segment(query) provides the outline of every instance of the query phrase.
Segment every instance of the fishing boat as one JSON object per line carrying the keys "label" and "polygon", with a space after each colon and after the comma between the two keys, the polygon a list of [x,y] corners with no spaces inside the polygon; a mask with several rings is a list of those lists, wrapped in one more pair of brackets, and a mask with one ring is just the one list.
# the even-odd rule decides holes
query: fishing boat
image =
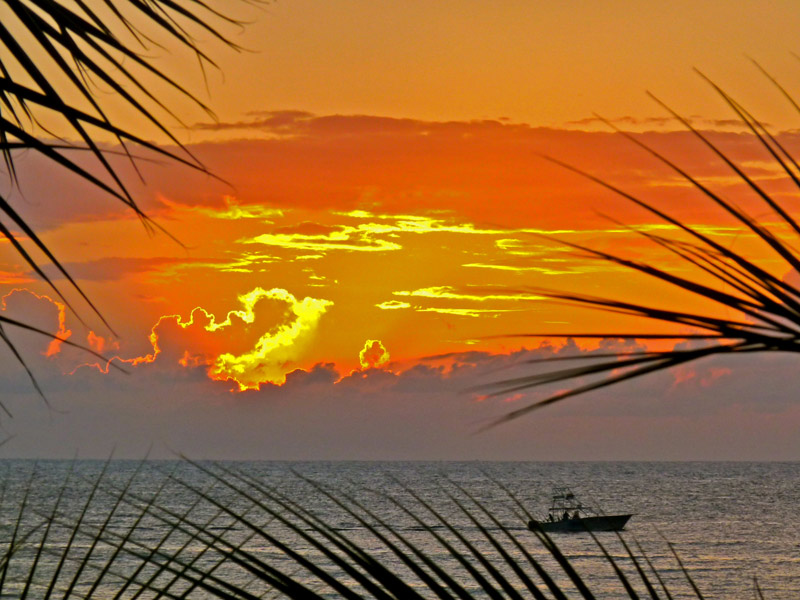
{"label": "fishing boat", "polygon": [[546,518],[542,520],[530,520],[527,527],[534,531],[554,532],[559,533],[610,531],[621,531],[633,514],[604,515],[580,502],[568,487],[555,487],[553,491],[552,502]]}

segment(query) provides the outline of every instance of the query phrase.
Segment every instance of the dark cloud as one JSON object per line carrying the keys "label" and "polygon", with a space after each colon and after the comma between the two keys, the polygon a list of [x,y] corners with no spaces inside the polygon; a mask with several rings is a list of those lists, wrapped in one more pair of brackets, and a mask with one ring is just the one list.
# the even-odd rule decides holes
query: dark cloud
{"label": "dark cloud", "polygon": [[[594,116],[581,119],[568,121],[566,125],[579,126],[600,125],[607,121],[615,125],[637,127],[637,128],[654,126],[663,127],[670,126],[681,130],[685,128],[678,118],[670,116],[660,116],[642,117],[624,116],[605,119],[598,116]],[[709,118],[698,115],[692,115],[685,118],[693,125],[700,128],[737,127],[741,129],[746,129],[747,125],[739,119],[717,119]],[[771,127],[771,123],[761,122],[766,127]]]}
{"label": "dark cloud", "polygon": [[[186,167],[145,161],[139,164],[146,181],[142,184],[123,157],[113,158],[142,208],[158,219],[182,218],[178,206],[224,209],[223,197],[233,194],[241,206],[255,205],[316,210],[363,208],[401,214],[435,209],[449,211],[472,222],[511,226],[578,227],[597,222],[595,209],[601,201],[609,212],[629,223],[653,217],[632,211],[626,204],[591,183],[539,158],[538,154],[549,155],[602,176],[620,187],[655,203],[681,201],[689,219],[704,218],[715,212],[703,202],[685,202],[691,193],[674,172],[618,134],[610,132],[541,128],[495,120],[439,122],[361,115],[315,115],[302,111],[271,111],[240,123],[219,123],[215,127],[258,127],[268,135],[265,139],[227,140],[194,144],[188,147],[212,172],[235,184],[235,188]],[[24,194],[11,194],[15,205],[41,231],[71,222],[136,218],[129,208],[59,169],[48,169],[48,177],[38,177],[44,166],[40,157],[24,156],[18,163]],[[691,165],[694,177],[715,179],[735,201],[748,197],[744,185],[735,186],[730,169],[688,131],[646,131],[635,137],[683,165]],[[758,176],[775,175],[765,165],[769,157],[751,134],[733,131],[709,131],[710,140]],[[800,147],[800,133],[781,133],[777,139],[792,152]],[[771,193],[789,193],[789,187],[777,181]]]}
{"label": "dark cloud", "polygon": [[[23,373],[7,361],[0,365],[0,391],[16,418],[5,425],[7,431],[19,435],[2,449],[6,456],[70,456],[77,450],[81,456],[104,456],[116,446],[118,456],[140,456],[154,443],[153,456],[170,456],[175,449],[196,457],[255,459],[513,459],[542,460],[569,459],[786,459],[794,456],[800,409],[795,397],[798,381],[796,357],[775,355],[702,361],[689,371],[671,370],[561,403],[477,436],[476,429],[507,411],[543,397],[547,390],[488,398],[470,389],[479,384],[535,372],[530,360],[588,352],[570,343],[563,346],[548,345],[506,354],[470,352],[437,357],[407,369],[394,371],[372,369],[341,374],[331,363],[289,373],[283,386],[263,385],[260,390],[231,394],[229,385],[208,380],[204,366],[186,367],[156,363],[129,368],[129,374],[82,369],[72,376],[61,375],[58,362],[35,353],[33,365],[56,410],[50,411],[33,398]],[[636,348],[631,342],[608,340],[596,352],[604,352],[608,346]],[[747,445],[738,443],[746,431]]]}
{"label": "dark cloud", "polygon": [[428,135],[434,132],[466,132],[477,127],[532,129],[526,125],[513,125],[501,120],[486,120],[435,122],[403,118],[362,115],[316,115],[303,111],[286,110],[250,113],[256,118],[247,121],[200,123],[194,125],[193,129],[218,131],[227,130],[255,130],[276,135],[299,136],[345,136],[379,134],[401,134]]}
{"label": "dark cloud", "polygon": [[226,122],[217,121],[208,123],[196,123],[191,127],[196,130],[207,131],[241,130],[254,129],[275,132],[288,132],[296,130],[299,124],[314,118],[313,114],[305,111],[293,110],[286,110],[282,111],[252,111],[247,114],[255,118],[248,121]]}
{"label": "dark cloud", "polygon": [[644,126],[654,125],[659,126],[664,126],[670,124],[675,124],[679,123],[678,119],[671,117],[641,117],[623,116],[614,118],[604,119],[598,116],[594,116],[581,119],[568,121],[566,125],[574,125],[581,126],[603,124],[604,120],[617,125]]}

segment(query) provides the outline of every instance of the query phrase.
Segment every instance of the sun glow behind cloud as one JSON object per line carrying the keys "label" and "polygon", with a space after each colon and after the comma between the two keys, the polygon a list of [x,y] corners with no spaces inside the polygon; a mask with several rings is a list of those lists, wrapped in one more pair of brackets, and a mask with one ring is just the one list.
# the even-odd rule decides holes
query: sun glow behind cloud
{"label": "sun glow behind cloud", "polygon": [[[87,341],[93,348],[118,355],[112,359],[136,368],[172,368],[223,383],[225,388],[241,393],[283,384],[294,370],[308,371],[318,364],[333,365],[340,374],[363,369],[363,340],[380,341],[382,349],[391,348],[393,365],[414,366],[423,356],[478,350],[503,354],[528,342],[501,338],[502,334],[530,331],[552,336],[566,330],[626,327],[624,317],[569,310],[545,301],[541,288],[654,295],[658,301],[677,306],[687,299],[634,281],[624,268],[591,258],[563,242],[614,252],[624,245],[626,255],[669,270],[676,260],[642,235],[679,235],[677,228],[610,195],[520,149],[547,149],[594,170],[610,170],[621,186],[661,204],[688,197],[686,189],[673,186],[673,175],[644,157],[624,153],[631,169],[623,170],[613,155],[629,147],[619,137],[576,131],[555,131],[497,122],[429,123],[355,116],[319,117],[308,115],[301,122],[286,120],[280,136],[264,141],[228,141],[192,149],[241,183],[235,195],[212,183],[172,178],[156,181],[157,191],[146,206],[186,248],[158,236],[143,244],[140,226],[126,213],[94,212],[90,202],[75,220],[52,226],[47,238],[73,257],[67,265],[75,277],[113,298],[128,298],[110,309],[111,322],[124,323],[124,336],[116,340],[94,328]],[[697,203],[685,202],[692,226],[724,244],[753,245],[753,237]],[[692,150],[691,135],[642,133],[642,137],[682,155]],[[720,143],[735,144],[744,157],[758,167],[757,154],[740,135],[720,134]],[[724,170],[705,162],[703,177],[722,186]],[[615,222],[594,212],[599,196]],[[87,257],[86,239],[96,240],[102,251]],[[21,281],[31,273],[9,267],[2,269]],[[354,157],[382,157],[374,163],[358,163]],[[725,190],[746,203],[741,190]],[[231,311],[230,299],[238,296],[238,305]],[[672,327],[666,323],[654,326],[659,331]],[[58,331],[76,329],[64,323]],[[792,136],[784,143],[800,145]]]}
{"label": "sun glow behind cloud", "polygon": [[[299,300],[287,290],[280,288],[265,289],[257,288],[237,297],[242,309],[228,311],[224,320],[218,321],[214,314],[199,306],[193,309],[186,320],[177,314],[161,316],[152,328],[148,337],[153,351],[145,355],[127,358],[115,356],[105,365],[94,363],[84,365],[108,374],[111,361],[134,366],[153,363],[162,360],[185,367],[205,366],[208,377],[213,380],[233,382],[239,391],[258,389],[262,383],[283,384],[290,364],[302,356],[302,352],[312,339],[320,319],[333,303],[327,300],[308,297]],[[258,321],[257,304],[272,300],[278,307],[278,317],[264,324]],[[170,338],[171,355],[165,358],[162,338],[166,335]],[[237,344],[244,347],[235,353],[222,350]]]}
{"label": "sun glow behind cloud", "polygon": [[359,354],[359,361],[363,369],[379,368],[387,364],[390,359],[389,353],[380,340],[366,340],[364,347]]}
{"label": "sun glow behind cloud", "polygon": [[[67,307],[63,302],[56,300],[45,294],[38,294],[26,288],[14,288],[0,298],[0,311],[7,311],[9,302],[14,297],[21,299],[30,296],[37,300],[42,301],[46,304],[52,305],[57,310],[57,329],[52,333],[57,339],[50,340],[46,349],[43,353],[45,357],[52,357],[56,355],[61,351],[62,345],[62,341],[71,337],[73,332],[67,328],[66,322],[67,318]],[[30,300],[21,300],[27,304]],[[49,329],[46,326],[42,328],[46,331]]]}
{"label": "sun glow behind cloud", "polygon": [[[773,216],[714,154],[642,92],[650,88],[744,167],[754,179],[795,213],[800,196],[725,104],[690,68],[695,63],[752,111],[794,157],[800,155],[797,111],[741,55],[752,55],[793,92],[800,89],[800,71],[787,49],[800,29],[800,13],[789,2],[743,3],[637,3],[565,3],[363,2],[353,11],[335,3],[296,1],[272,5],[238,40],[253,53],[219,53],[222,77],[210,71],[207,83],[217,119],[175,105],[184,123],[175,133],[217,178],[161,162],[146,148],[131,147],[146,185],[108,139],[109,154],[142,209],[173,236],[147,236],[133,212],[26,153],[18,153],[19,191],[9,184],[2,194],[37,230],[119,334],[108,332],[46,259],[42,267],[68,297],[62,300],[31,271],[0,235],[0,294],[4,316],[28,315],[46,330],[115,358],[133,375],[125,378],[103,363],[74,369],[91,358],[71,347],[7,327],[4,331],[21,343],[47,395],[79,421],[72,440],[61,440],[65,415],[53,413],[51,435],[18,435],[36,454],[47,444],[68,455],[97,437],[165,440],[183,430],[181,450],[242,452],[250,436],[253,457],[295,457],[412,458],[575,458],[548,454],[573,443],[588,449],[576,458],[630,458],[632,453],[597,452],[597,447],[622,447],[626,438],[635,458],[693,458],[692,438],[711,448],[732,422],[763,433],[748,443],[768,458],[796,458],[797,410],[793,364],[777,367],[773,357],[753,357],[728,372],[715,364],[671,372],[547,412],[542,429],[529,422],[486,443],[464,436],[491,405],[454,392],[512,373],[526,377],[536,360],[607,349],[618,339],[564,339],[563,332],[693,332],[669,322],[648,323],[542,299],[549,289],[640,302],[677,310],[720,309],[575,249],[572,244],[626,256],[636,263],[709,282],[654,241],[660,236],[692,241],[671,223],[544,159],[543,154],[576,166],[673,215],[724,247],[754,258],[769,273],[782,278],[780,262],[684,179],[607,127],[593,110],[686,169],[701,183],[768,223]],[[14,358],[1,362],[0,396],[30,400],[34,393]],[[725,393],[740,407],[752,399],[752,412],[725,409]],[[166,47],[157,62],[180,76]],[[662,438],[660,455],[641,451],[655,436]],[[700,423],[698,413],[708,407],[721,418]],[[19,241],[41,259],[29,238],[19,231]],[[691,434],[675,435],[685,415]],[[331,451],[334,437],[351,453]],[[769,451],[782,436],[785,452]],[[652,346],[630,340],[630,350]],[[744,446],[730,434],[729,448]],[[520,402],[514,394],[497,401]]]}
{"label": "sun glow behind cloud", "polygon": [[[254,347],[250,350],[241,354],[224,353],[216,357],[209,371],[209,376],[213,379],[234,381],[241,391],[249,389],[258,389],[261,384],[267,382],[280,384],[284,382],[286,364],[298,358],[303,346],[309,343],[321,317],[333,303],[327,300],[307,297],[299,301],[286,290],[275,288],[268,291],[258,288],[238,298],[245,306],[245,311],[235,311],[236,316],[248,323],[252,323],[254,318],[253,308],[261,299],[268,298],[285,302],[293,318],[287,323],[283,323],[259,337]],[[232,313],[227,315],[229,322]]]}

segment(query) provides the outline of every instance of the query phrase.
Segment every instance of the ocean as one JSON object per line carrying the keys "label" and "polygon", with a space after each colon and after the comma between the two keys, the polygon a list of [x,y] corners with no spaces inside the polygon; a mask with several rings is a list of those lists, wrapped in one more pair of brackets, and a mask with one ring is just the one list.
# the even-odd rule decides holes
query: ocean
{"label": "ocean", "polygon": [[[19,597],[26,588],[31,598],[52,597],[134,598],[163,597],[209,598],[223,593],[249,597],[282,598],[274,588],[297,586],[320,598],[372,596],[359,574],[372,559],[400,576],[410,593],[437,597],[406,561],[411,556],[429,573],[439,568],[471,597],[490,598],[487,585],[502,597],[531,597],[525,579],[514,572],[504,553],[550,598],[526,553],[573,597],[581,597],[572,581],[537,537],[526,528],[525,510],[540,518],[546,515],[553,486],[569,486],[584,503],[608,513],[634,513],[622,537],[662,597],[657,577],[662,578],[673,598],[697,598],[687,574],[705,598],[759,598],[756,585],[766,599],[783,600],[800,596],[800,463],[697,462],[693,463],[625,462],[238,462],[189,464],[181,461],[47,461],[1,460],[0,542],[7,557],[0,565],[1,597]],[[553,534],[552,538],[596,598],[630,597],[605,554],[611,557],[638,593],[650,597],[624,545],[614,533]],[[367,562],[352,571],[337,561],[349,551]],[[492,578],[499,572],[510,587]]]}

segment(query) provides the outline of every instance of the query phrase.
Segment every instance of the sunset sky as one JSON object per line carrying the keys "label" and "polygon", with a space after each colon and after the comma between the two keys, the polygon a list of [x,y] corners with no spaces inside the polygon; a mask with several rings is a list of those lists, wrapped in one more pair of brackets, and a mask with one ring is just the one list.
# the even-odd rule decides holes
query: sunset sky
{"label": "sunset sky", "polygon": [[790,90],[800,91],[800,10],[795,2],[626,2],[454,1],[422,2],[286,0],[241,14],[253,23],[234,35],[242,53],[211,45],[221,70],[208,72],[208,93],[192,57],[158,56],[215,110],[216,119],[176,99],[183,124],[172,122],[175,133],[218,179],[137,150],[144,184],[121,156],[115,159],[139,205],[165,232],[150,233],[126,206],[31,153],[17,155],[19,189],[4,178],[5,193],[54,250],[110,323],[113,332],[46,267],[78,311],[71,312],[6,244],[0,244],[0,310],[100,352],[125,373],[90,355],[25,333],[10,332],[46,393],[48,408],[10,355],[0,363],[0,397],[11,413],[0,425],[13,439],[1,448],[5,456],[87,457],[189,454],[194,457],[265,459],[678,459],[798,459],[798,357],[764,356],[703,362],[572,400],[475,436],[488,421],[543,396],[539,390],[489,399],[473,387],[530,371],[528,360],[642,344],[611,339],[567,340],[561,332],[684,331],[547,302],[540,291],[553,289],[697,308],[696,300],[568,248],[564,242],[617,252],[670,270],[684,268],[636,231],[676,233],[642,209],[541,157],[545,154],[573,164],[672,212],[722,243],[754,258],[781,277],[793,275],[668,168],[599,121],[596,112],[687,168],[692,174],[744,207],[753,201],[729,169],[649,96],[648,90],[701,129],[796,213],[798,196],[712,88],[692,68],[699,68],[768,125],[787,147],[800,154],[800,115],[749,59],[755,59]]}

